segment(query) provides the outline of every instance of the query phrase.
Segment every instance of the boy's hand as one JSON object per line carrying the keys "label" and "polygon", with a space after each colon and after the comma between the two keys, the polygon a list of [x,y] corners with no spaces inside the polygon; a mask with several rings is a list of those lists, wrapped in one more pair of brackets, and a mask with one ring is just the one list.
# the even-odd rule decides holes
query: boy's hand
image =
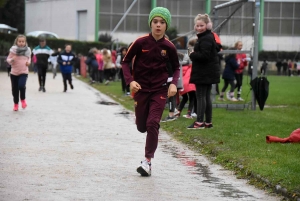
{"label": "boy's hand", "polygon": [[28,66],[31,64],[27,61],[25,65]]}
{"label": "boy's hand", "polygon": [[63,62],[63,65],[66,65],[66,62]]}
{"label": "boy's hand", "polygon": [[172,97],[172,96],[176,95],[177,91],[177,87],[173,84],[170,84],[168,91],[168,97]]}
{"label": "boy's hand", "polygon": [[135,94],[139,89],[140,91],[141,87],[136,81],[132,81],[130,84],[130,90],[134,92]]}

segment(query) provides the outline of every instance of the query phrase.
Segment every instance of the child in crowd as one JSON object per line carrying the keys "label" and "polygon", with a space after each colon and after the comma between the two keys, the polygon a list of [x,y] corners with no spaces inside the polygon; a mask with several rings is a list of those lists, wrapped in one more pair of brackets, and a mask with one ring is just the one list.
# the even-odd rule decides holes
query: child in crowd
{"label": "child in crowd", "polygon": [[192,119],[192,112],[194,105],[194,101],[196,101],[196,89],[194,84],[189,83],[190,79],[191,72],[192,68],[192,64],[190,64],[182,67],[183,75],[183,90],[180,90],[179,92],[182,97],[182,99],[179,105],[178,110],[180,114],[181,114],[184,107],[187,102],[188,101],[189,101],[187,114],[182,116],[189,119]]}
{"label": "child in crowd", "polygon": [[94,84],[96,79],[96,73],[98,72],[99,64],[97,60],[96,59],[96,54],[98,54],[98,50],[96,48],[92,48],[89,52],[86,61],[85,59],[85,63],[88,65],[88,69],[90,78],[90,84]]}
{"label": "child in crowd", "polygon": [[[235,86],[234,82],[235,78],[235,70],[238,69],[239,65],[239,64],[236,59],[236,54],[229,54],[229,55],[225,57],[225,68],[223,72],[222,77],[224,80],[224,86],[221,91],[219,100],[224,101],[224,93],[229,85],[230,85],[230,89],[229,100],[232,101],[237,101],[237,100],[234,96],[234,92]],[[228,50],[235,50],[235,48],[231,48]]]}
{"label": "child in crowd", "polygon": [[71,52],[72,48],[73,47],[69,44],[65,45],[65,51],[64,51],[60,54],[59,55],[57,61],[60,66],[61,73],[63,78],[64,89],[63,93],[67,91],[67,82],[68,80],[71,89],[72,89],[73,91],[74,87],[72,83],[72,76],[73,64],[75,60],[75,55]]}
{"label": "child in crowd", "polygon": [[39,91],[47,92],[46,91],[45,87],[46,79],[46,75],[48,67],[48,60],[50,56],[51,54],[52,56],[53,51],[50,47],[46,45],[46,39],[44,38],[40,38],[39,41],[39,45],[34,48],[33,50],[33,54],[36,55],[36,60],[37,58],[36,64],[38,72],[39,86]]}
{"label": "child in crowd", "polygon": [[[237,100],[240,101],[244,101],[244,100],[241,96],[242,89],[243,77],[243,72],[245,67],[246,69],[247,65],[247,60],[246,54],[242,53],[240,54],[236,54],[236,58],[238,63],[239,63],[239,68],[235,70],[235,76],[236,84],[235,88],[237,88]],[[238,50],[242,50],[243,46],[243,44],[241,41],[237,41],[234,47]],[[227,93],[227,98],[230,99],[230,95],[228,94]]]}
{"label": "child in crowd", "polygon": [[[158,143],[158,137],[159,133],[160,121],[165,105],[167,97],[173,97],[177,92],[177,87],[176,87],[179,75],[179,63],[176,48],[172,43],[164,37],[166,30],[171,26],[171,15],[168,9],[161,7],[155,7],[150,13],[148,23],[151,29],[151,33],[138,38],[135,42],[133,42],[122,62],[122,67],[124,76],[126,83],[130,85],[130,89],[135,93],[134,98],[136,121],[137,129],[143,133],[147,132],[145,151],[145,158],[137,169],[137,172],[144,176],[151,176],[151,160],[154,156]],[[167,82],[168,76],[167,64],[168,62],[172,65],[173,79],[168,88]],[[133,63],[134,76],[132,77],[130,70],[130,64],[135,56],[134,65]]]}
{"label": "child in crowd", "polygon": [[20,96],[22,108],[25,109],[27,106],[26,99],[25,101],[26,95],[26,83],[29,71],[28,68],[31,62],[31,49],[27,46],[26,36],[22,35],[18,35],[14,42],[13,46],[10,48],[10,52],[7,58],[7,61],[11,66],[12,67],[10,75],[11,79],[12,91],[14,103],[13,111],[18,111],[19,96]]}
{"label": "child in crowd", "polygon": [[128,48],[126,47],[122,47],[120,50],[120,54],[118,54],[116,62],[116,66],[118,70],[119,68],[119,73],[121,80],[122,89],[123,93],[127,95],[128,97],[130,94],[130,92],[129,85],[126,85],[125,80],[123,74],[123,72],[121,62],[125,56],[128,50]]}
{"label": "child in crowd", "polygon": [[212,103],[210,95],[211,95],[212,84],[216,84],[220,82],[220,68],[218,54],[219,47],[217,45],[213,33],[211,32],[212,26],[212,22],[207,14],[198,14],[195,18],[194,23],[195,21],[194,29],[196,30],[198,39],[195,45],[193,50],[191,50],[189,55],[192,62],[192,70],[191,74],[190,83],[195,84],[196,88],[197,110],[197,119],[194,123],[187,127],[189,129],[195,129],[212,128]]}
{"label": "child in crowd", "polygon": [[111,80],[112,82],[115,75],[115,64],[114,64],[112,59],[112,55],[111,51],[107,49],[103,49],[102,51],[103,57],[104,67],[103,65],[104,71],[104,76],[106,80],[105,83],[105,85],[108,85]]}

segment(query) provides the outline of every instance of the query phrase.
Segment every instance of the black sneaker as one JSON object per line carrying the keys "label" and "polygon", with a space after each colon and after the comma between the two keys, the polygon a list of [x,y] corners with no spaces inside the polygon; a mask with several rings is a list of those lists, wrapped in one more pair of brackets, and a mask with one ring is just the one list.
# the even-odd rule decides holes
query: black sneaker
{"label": "black sneaker", "polygon": [[205,128],[213,128],[213,124],[211,123],[207,124],[206,122],[205,124]]}
{"label": "black sneaker", "polygon": [[205,127],[205,123],[200,123],[195,121],[194,123],[187,127],[187,129],[204,129]]}
{"label": "black sneaker", "polygon": [[42,90],[44,92],[46,92],[45,87],[43,87]]}
{"label": "black sneaker", "polygon": [[42,91],[43,87],[41,86],[40,86],[38,91]]}
{"label": "black sneaker", "polygon": [[74,87],[72,84],[71,85],[70,83],[70,87],[73,91]]}
{"label": "black sneaker", "polygon": [[167,116],[167,117],[161,120],[161,122],[167,122],[176,120],[177,119],[174,115],[173,117]]}

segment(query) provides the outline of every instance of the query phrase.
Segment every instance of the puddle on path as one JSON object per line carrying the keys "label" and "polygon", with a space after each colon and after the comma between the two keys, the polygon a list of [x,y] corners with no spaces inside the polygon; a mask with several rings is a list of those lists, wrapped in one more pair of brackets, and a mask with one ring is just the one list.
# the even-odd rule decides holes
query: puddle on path
{"label": "puddle on path", "polygon": [[[175,158],[179,160],[182,165],[187,166],[188,173],[195,175],[199,175],[199,177],[196,176],[195,178],[201,180],[202,183],[206,183],[213,186],[219,190],[220,196],[228,198],[234,198],[255,199],[254,197],[246,192],[242,191],[238,189],[227,181],[221,178],[216,177],[211,170],[210,166],[205,164],[205,165],[200,162],[201,158],[200,154],[193,153],[193,151],[187,151],[175,143],[170,142],[170,140],[164,139],[159,140],[160,145],[163,149],[162,151],[169,154]],[[222,170],[217,170],[220,171]]]}

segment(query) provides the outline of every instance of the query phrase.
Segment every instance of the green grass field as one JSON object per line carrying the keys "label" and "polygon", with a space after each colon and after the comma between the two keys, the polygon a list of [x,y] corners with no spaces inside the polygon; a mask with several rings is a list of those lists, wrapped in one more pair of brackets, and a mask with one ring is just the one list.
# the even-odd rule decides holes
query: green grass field
{"label": "green grass field", "polygon": [[[215,162],[221,164],[228,169],[236,171],[238,177],[250,179],[251,183],[263,188],[271,190],[278,184],[287,189],[289,197],[300,197],[300,144],[283,144],[277,143],[267,144],[265,140],[266,135],[272,135],[280,137],[288,137],[292,131],[300,127],[300,77],[267,76],[270,83],[269,92],[269,96],[264,110],[260,111],[258,105],[255,111],[250,109],[238,110],[227,110],[223,108],[213,108],[213,129],[195,130],[189,130],[185,128],[195,120],[187,119],[181,117],[175,121],[171,122],[161,123],[161,128],[170,133],[176,139],[188,145],[193,149],[205,154]],[[103,93],[110,96],[128,109],[133,111],[133,102],[131,98],[127,97],[122,94],[120,82],[114,82],[106,86],[102,84],[92,85],[97,89]],[[246,103],[251,101],[249,78],[244,75],[242,96],[245,100],[249,93]],[[165,110],[163,117],[167,115],[169,111]],[[87,83],[89,79],[81,79]],[[223,82],[218,87],[222,88]],[[233,103],[227,101],[225,103]],[[186,109],[183,112],[185,115]]]}

